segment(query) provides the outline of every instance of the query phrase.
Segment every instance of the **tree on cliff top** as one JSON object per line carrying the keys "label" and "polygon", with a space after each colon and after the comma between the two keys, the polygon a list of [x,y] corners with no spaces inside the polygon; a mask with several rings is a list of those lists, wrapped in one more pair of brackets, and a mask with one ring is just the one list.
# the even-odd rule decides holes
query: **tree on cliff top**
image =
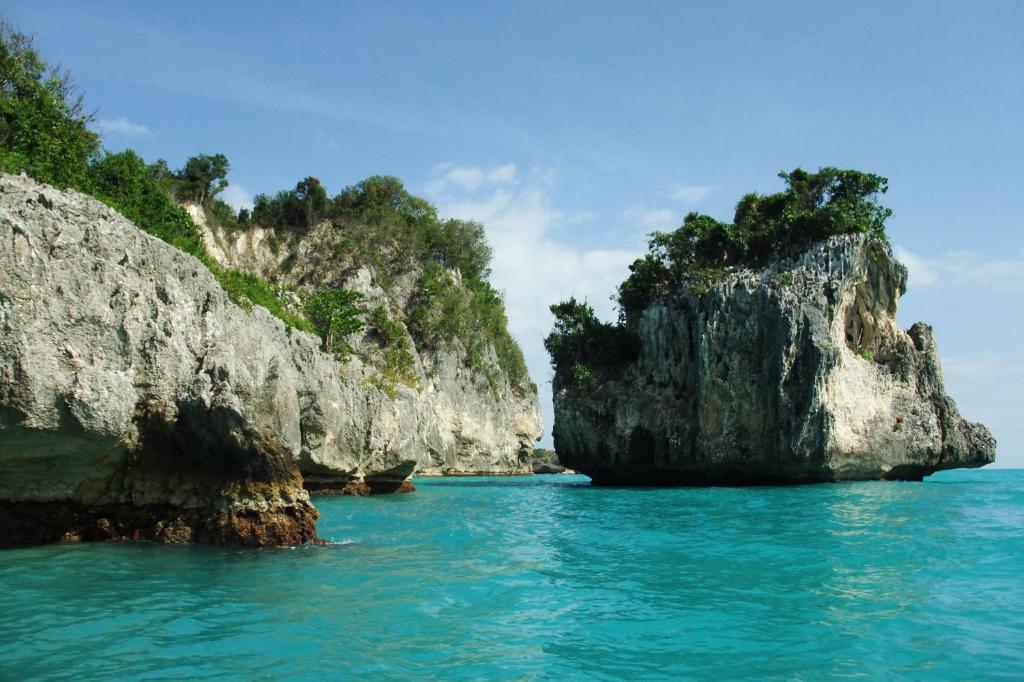
{"label": "tree on cliff top", "polygon": [[659,295],[665,293],[686,276],[711,272],[732,265],[760,265],[774,257],[799,250],[814,242],[839,234],[862,233],[885,239],[885,222],[893,212],[878,203],[879,196],[887,191],[887,179],[871,173],[827,167],[812,173],[799,168],[778,174],[788,185],[784,191],[767,195],[748,193],[737,204],[732,224],[721,222],[709,216],[693,212],[686,215],[680,228],[672,232],[655,232],[650,235],[649,252],[630,266],[630,276],[619,286],[618,299],[621,313],[625,316],[644,308]]}
{"label": "tree on cliff top", "polygon": [[228,186],[226,178],[229,168],[229,163],[226,155],[217,153],[212,155],[202,154],[187,159],[185,166],[176,173],[178,198],[195,202],[200,205],[205,205]]}
{"label": "tree on cliff top", "polygon": [[87,181],[89,159],[99,150],[99,136],[87,127],[94,117],[84,111],[83,98],[66,72],[48,67],[33,48],[32,39],[0,19],[0,170],[13,173],[24,172],[37,179],[59,187],[82,187]]}
{"label": "tree on cliff top", "polygon": [[550,307],[556,324],[544,343],[560,381],[570,381],[580,387],[634,352],[637,344],[628,322],[661,296],[670,293],[679,283],[714,280],[728,267],[742,265],[761,266],[773,258],[793,253],[812,243],[838,234],[863,233],[885,240],[885,222],[892,212],[878,203],[879,196],[887,191],[887,179],[874,174],[828,167],[813,173],[799,168],[778,174],[787,185],[783,191],[767,195],[748,193],[738,202],[732,224],[719,221],[713,217],[693,212],[686,215],[681,226],[673,232],[654,232],[650,236],[648,253],[630,264],[630,275],[618,288],[619,320],[617,326],[599,321],[590,306],[573,298]]}

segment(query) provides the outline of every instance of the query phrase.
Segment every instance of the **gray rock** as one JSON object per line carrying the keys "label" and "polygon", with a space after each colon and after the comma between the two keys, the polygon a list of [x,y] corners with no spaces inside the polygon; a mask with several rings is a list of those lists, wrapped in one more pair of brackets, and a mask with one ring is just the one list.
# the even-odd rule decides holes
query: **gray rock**
{"label": "gray rock", "polygon": [[562,474],[567,472],[566,468],[560,465],[541,461],[535,461],[532,465],[533,474],[545,475],[556,474]]}
{"label": "gray rock", "polygon": [[283,324],[259,308],[248,314],[233,304],[201,262],[144,233],[102,203],[72,191],[61,192],[23,177],[1,176],[0,185],[0,545],[77,538],[123,537],[172,541],[193,540],[250,544],[295,544],[315,539],[316,512],[302,487],[297,463],[304,439],[300,398],[309,390],[297,359],[316,347],[316,339],[302,334],[287,336]]}
{"label": "gray rock", "polygon": [[[318,385],[312,396],[318,396],[315,435],[305,442],[300,463],[310,489],[328,493],[346,489],[351,453],[365,450],[376,471],[393,471],[384,488],[414,469],[421,475],[487,475],[531,473],[530,454],[543,429],[538,396],[533,387],[512,386],[502,372],[489,378],[470,365],[462,348],[419,349],[404,323],[420,270],[411,262],[401,274],[380,275],[371,264],[348,261],[338,243],[338,230],[325,222],[308,231],[280,231],[257,227],[228,231],[211,225],[200,208],[191,205],[188,209],[203,233],[209,252],[223,265],[253,272],[275,283],[310,293],[329,285],[360,292],[368,311],[381,306],[401,327],[405,344],[415,352],[414,380],[407,384],[393,383],[391,392],[382,389],[381,350],[368,331],[347,339],[354,351],[335,373],[323,373],[325,384]],[[485,347],[483,364],[495,368],[499,365],[492,346]],[[452,287],[462,287],[459,271],[451,270]],[[367,488],[355,484],[347,492],[368,492]],[[324,401],[323,395],[339,396]],[[343,429],[330,428],[340,422]]]}
{"label": "gray rock", "polygon": [[[0,177],[0,544],[117,537],[177,542],[186,540],[251,544],[294,544],[314,539],[316,513],[304,488],[361,494],[410,490],[409,477],[417,466],[445,473],[529,471],[528,455],[541,427],[536,395],[499,387],[497,400],[481,398],[489,391],[455,354],[418,355],[417,385],[382,390],[373,379],[379,370],[354,358],[344,363],[320,351],[317,337],[290,329],[259,306],[248,313],[231,302],[205,265],[142,231],[104,204],[74,191],[61,192],[23,177]],[[353,274],[374,295],[368,272]]]}
{"label": "gray rock", "polygon": [[563,464],[591,476],[597,484],[745,484],[877,479],[917,480],[940,469],[981,466],[995,460],[995,441],[984,426],[964,421],[943,389],[941,367],[930,327],[919,323],[902,332],[895,323],[897,300],[905,291],[906,271],[883,242],[860,235],[844,235],[812,246],[800,255],[759,270],[737,268],[713,284],[691,282],[644,310],[632,326],[641,341],[637,359],[589,388],[575,387],[564,373],[555,376],[555,445]]}
{"label": "gray rock", "polygon": [[558,457],[555,451],[540,448],[536,448],[531,457],[531,465],[533,474],[561,474],[569,471],[566,467],[562,466]]}

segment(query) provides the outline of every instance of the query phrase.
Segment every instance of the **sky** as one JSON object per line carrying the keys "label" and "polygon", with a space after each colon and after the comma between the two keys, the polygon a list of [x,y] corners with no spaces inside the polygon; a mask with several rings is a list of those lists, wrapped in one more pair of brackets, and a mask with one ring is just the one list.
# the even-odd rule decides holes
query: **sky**
{"label": "sky", "polygon": [[164,158],[175,168],[196,153],[226,153],[232,165],[225,200],[243,206],[257,193],[292,188],[303,176],[318,176],[332,194],[373,174],[393,175],[437,206],[443,216],[481,220],[495,253],[492,282],[504,292],[511,325],[539,387],[545,416],[544,444],[551,445],[550,367],[541,342],[553,322],[547,306],[571,295],[586,298],[608,320],[616,314],[609,298],[654,229],[673,229],[691,209],[728,221],[740,195],[781,190],[778,171],[839,165],[889,177],[889,236],[911,276],[897,319],[905,329],[918,319],[934,326],[947,388],[966,418],[988,424],[999,442],[997,467],[1024,467],[1024,146],[1024,3],[1014,2],[546,2],[199,3],[0,1],[0,12],[35,39],[43,57],[72,71],[110,151],[133,147],[148,160]]}

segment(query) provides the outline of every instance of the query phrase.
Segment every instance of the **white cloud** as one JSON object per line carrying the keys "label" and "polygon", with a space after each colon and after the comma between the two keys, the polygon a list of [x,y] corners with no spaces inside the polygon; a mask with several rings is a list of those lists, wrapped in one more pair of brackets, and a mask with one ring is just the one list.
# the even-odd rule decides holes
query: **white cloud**
{"label": "white cloud", "polygon": [[986,259],[974,251],[948,251],[944,256],[937,258],[928,258],[917,255],[898,245],[894,249],[896,257],[908,267],[910,284],[915,287],[975,288],[997,291],[1016,291],[1024,289],[1024,249],[1007,259]]}
{"label": "white cloud", "polygon": [[699,203],[710,195],[712,191],[712,187],[708,185],[692,185],[680,184],[671,191],[669,196],[673,199],[685,205],[695,205]]}
{"label": "white cloud", "polygon": [[625,209],[622,216],[625,221],[640,228],[642,232],[650,232],[655,230],[666,231],[675,229],[681,222],[681,218],[677,210],[662,208],[650,208],[637,205]]}
{"label": "white cloud", "polygon": [[[604,320],[614,320],[615,312],[610,296],[628,273],[628,265],[641,254],[639,249],[589,248],[556,238],[555,234],[570,225],[593,219],[593,214],[585,211],[568,214],[552,205],[551,190],[554,174],[541,168],[531,173],[520,187],[492,187],[485,193],[474,194],[466,184],[446,183],[429,188],[442,216],[477,220],[485,226],[494,254],[491,282],[504,293],[511,331],[522,347],[531,375],[538,385],[545,422],[545,438],[550,434],[552,420],[550,366],[542,341],[554,323],[548,306],[572,296],[587,300]],[[516,177],[504,170],[505,178]]]}
{"label": "white cloud", "polygon": [[518,177],[517,167],[512,163],[487,168],[479,166],[460,166],[449,163],[437,165],[433,173],[435,177],[428,185],[428,191],[434,194],[438,194],[450,188],[472,192],[477,190],[484,186],[494,186],[513,185],[517,183]]}
{"label": "white cloud", "polygon": [[100,119],[96,121],[95,126],[101,134],[110,136],[133,137],[146,137],[152,134],[150,130],[147,126],[130,121],[124,117],[118,117],[113,119]]}
{"label": "white cloud", "polygon": [[236,183],[232,183],[219,194],[219,198],[233,208],[236,212],[242,208],[251,209],[253,206],[253,201],[250,192],[243,186]]}

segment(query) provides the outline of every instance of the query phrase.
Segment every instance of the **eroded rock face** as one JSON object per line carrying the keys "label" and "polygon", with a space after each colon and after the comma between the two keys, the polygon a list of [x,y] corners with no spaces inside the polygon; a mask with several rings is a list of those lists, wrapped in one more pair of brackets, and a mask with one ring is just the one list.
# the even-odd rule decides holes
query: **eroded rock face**
{"label": "eroded rock face", "polygon": [[[481,382],[455,356],[419,356],[419,384],[384,390],[374,383],[375,370],[354,358],[344,362],[320,351],[319,338],[290,329],[259,306],[248,312],[233,304],[201,262],[144,233],[102,203],[72,191],[61,192],[22,177],[0,176],[0,544],[82,539],[129,538],[169,542],[200,541],[261,545],[294,544],[314,539],[317,514],[303,485],[315,492],[377,493],[411,491],[409,478],[417,466],[444,473],[475,473],[479,470],[527,471],[529,451],[541,428],[536,396],[507,393],[505,400],[481,400]],[[364,288],[373,293],[367,273],[356,273]]]}
{"label": "eroded rock face", "polygon": [[798,257],[761,270],[737,269],[712,285],[690,284],[644,311],[632,326],[641,343],[637,359],[591,387],[577,387],[563,373],[555,377],[555,445],[563,464],[592,477],[597,484],[747,484],[879,479],[917,480],[940,469],[981,466],[995,460],[995,441],[984,426],[963,420],[943,389],[941,367],[930,327],[919,323],[902,332],[895,323],[897,300],[905,291],[906,271],[883,242],[859,235],[845,235],[814,245]]}
{"label": "eroded rock face", "polygon": [[[192,205],[188,210],[202,231],[210,253],[223,265],[249,271],[276,283],[311,292],[330,285],[360,292],[365,310],[381,307],[397,322],[405,345],[414,351],[413,381],[395,383],[383,390],[380,369],[364,359],[380,352],[370,330],[349,340],[353,350],[340,371],[318,374],[323,379],[309,398],[311,428],[305,431],[300,465],[310,491],[362,494],[395,489],[413,471],[426,476],[518,474],[531,472],[530,454],[543,429],[537,392],[532,388],[513,386],[500,373],[490,378],[468,364],[464,352],[453,348],[419,349],[403,322],[420,271],[413,264],[384,288],[370,266],[345,260],[337,246],[338,232],[326,222],[306,232],[285,231],[280,234],[258,227],[229,231],[210,226],[202,210]],[[350,482],[352,452],[364,452],[376,473]],[[484,348],[483,365],[499,366],[492,347]],[[451,271],[452,286],[462,286],[458,271]],[[322,354],[313,362],[324,363],[331,360]]]}
{"label": "eroded rock face", "polygon": [[250,315],[231,303],[207,269],[193,258],[144,233],[102,203],[75,192],[62,192],[22,177],[4,176],[0,178],[0,545],[72,539],[132,538],[174,542],[194,540],[255,545],[297,544],[315,539],[316,510],[311,506],[297,466],[303,440],[300,400],[307,391],[297,358],[317,340],[285,333],[284,325],[259,308]]}

